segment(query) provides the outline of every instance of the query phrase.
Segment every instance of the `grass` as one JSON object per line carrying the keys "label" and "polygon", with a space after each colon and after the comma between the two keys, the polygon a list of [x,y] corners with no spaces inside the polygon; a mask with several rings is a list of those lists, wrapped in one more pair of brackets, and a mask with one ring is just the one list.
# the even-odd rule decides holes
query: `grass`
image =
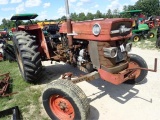
{"label": "grass", "polygon": [[[35,85],[33,85],[25,82],[22,78],[19,71],[17,63],[15,62],[10,63],[9,61],[2,61],[4,62],[0,62],[0,71],[1,75],[3,73],[10,72],[10,75],[12,79],[12,92],[18,92],[18,93],[13,95],[9,97],[0,97],[0,111],[3,110],[16,106],[18,106],[20,110],[23,117],[23,119],[28,120],[39,120],[37,119],[43,120],[47,120],[47,118],[46,118],[41,115],[40,116],[41,110],[41,102],[40,104],[41,91],[43,90],[37,87],[38,88],[31,87]],[[7,116],[3,118],[0,118],[0,120],[10,120],[11,118],[11,116]]]}

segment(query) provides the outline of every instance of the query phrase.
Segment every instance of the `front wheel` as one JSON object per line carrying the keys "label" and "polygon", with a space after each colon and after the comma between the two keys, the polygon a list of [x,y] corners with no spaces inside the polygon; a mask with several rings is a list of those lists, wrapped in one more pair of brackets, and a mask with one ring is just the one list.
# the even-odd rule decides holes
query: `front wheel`
{"label": "front wheel", "polygon": [[85,94],[78,86],[74,84],[70,81],[66,80],[58,80],[49,85],[48,86],[44,91],[42,97],[43,105],[48,115],[49,115],[52,120],[86,120],[88,115],[89,109],[89,102]]}
{"label": "front wheel", "polygon": [[[147,64],[143,58],[135,54],[130,54],[129,57],[130,55],[130,59],[129,68],[138,68],[136,67],[148,68]],[[135,78],[134,79],[130,79],[125,82],[126,83],[133,84],[137,84],[144,80],[146,77],[148,73],[148,71],[146,70],[137,69],[134,73],[135,74]]]}

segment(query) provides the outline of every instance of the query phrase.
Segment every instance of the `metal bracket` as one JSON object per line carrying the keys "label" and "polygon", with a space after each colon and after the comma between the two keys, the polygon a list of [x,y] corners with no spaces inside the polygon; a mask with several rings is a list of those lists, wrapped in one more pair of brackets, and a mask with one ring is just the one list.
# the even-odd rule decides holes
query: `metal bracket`
{"label": "metal bracket", "polygon": [[[7,92],[7,91],[9,87],[10,83],[9,82],[10,78],[9,74],[11,73],[7,72],[9,73],[1,74],[0,75],[0,98],[2,96],[3,97],[10,96],[17,93],[18,92],[8,93]],[[2,78],[2,79],[1,80],[1,78]]]}
{"label": "metal bracket", "polygon": [[76,83],[84,81],[89,81],[100,78],[100,76],[98,72],[96,71],[93,72],[88,74],[87,74],[78,78],[70,80],[74,83]]}
{"label": "metal bracket", "polygon": [[154,67],[154,69],[142,68],[138,67],[136,68],[126,69],[128,70],[132,70],[139,69],[149,71],[153,72],[157,72],[157,58],[155,58]]}
{"label": "metal bracket", "polygon": [[77,78],[78,77],[74,78],[75,76],[72,78],[73,74],[74,73],[68,72],[63,75],[62,74],[62,79],[68,78],[66,79],[69,80],[70,80],[74,83],[78,83],[84,81],[89,81],[100,78],[100,76],[98,72],[96,71],[90,73],[89,74],[83,75],[81,75],[81,76]]}
{"label": "metal bracket", "polygon": [[21,117],[20,112],[18,106],[16,106],[2,111],[0,111],[0,118],[7,116],[7,115],[11,115],[12,113],[13,117],[12,115],[12,120],[21,120]]}

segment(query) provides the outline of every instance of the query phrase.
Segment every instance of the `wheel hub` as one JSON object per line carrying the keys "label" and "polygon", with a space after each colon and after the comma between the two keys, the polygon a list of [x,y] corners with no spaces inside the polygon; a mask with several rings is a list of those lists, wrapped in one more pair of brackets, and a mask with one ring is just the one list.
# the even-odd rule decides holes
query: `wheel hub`
{"label": "wheel hub", "polygon": [[139,41],[139,37],[135,37],[134,40],[135,42]]}
{"label": "wheel hub", "polygon": [[54,95],[50,97],[50,108],[53,113],[53,115],[54,113],[56,117],[61,120],[73,120],[75,116],[75,112],[73,107],[71,103],[68,101],[70,100],[68,100],[62,96],[58,95]]}
{"label": "wheel hub", "polygon": [[61,110],[66,111],[67,108],[66,103],[65,103],[62,101],[60,101],[59,106]]}

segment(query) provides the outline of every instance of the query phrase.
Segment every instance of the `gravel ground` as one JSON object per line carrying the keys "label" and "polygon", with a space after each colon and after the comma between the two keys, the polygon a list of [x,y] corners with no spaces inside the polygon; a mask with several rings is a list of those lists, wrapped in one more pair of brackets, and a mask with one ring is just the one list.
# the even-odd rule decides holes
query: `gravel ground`
{"label": "gravel ground", "polygon": [[[88,117],[88,120],[160,120],[159,109],[160,111],[160,73],[160,65],[159,67],[160,61],[160,53],[156,50],[145,50],[138,48],[133,48],[131,53],[137,54],[144,58],[148,64],[148,68],[149,68],[153,69],[154,65],[154,58],[158,58],[158,70],[156,73],[152,72],[148,72],[147,78],[139,85],[132,85],[122,84],[117,86],[105,81],[101,79],[94,80],[90,82],[85,82],[85,81],[77,84],[85,93],[89,99],[90,101],[90,113]],[[74,75],[79,75],[84,73],[68,65],[63,64],[63,63],[58,64],[60,63],[55,62],[51,65],[49,61],[47,62],[42,62],[45,67],[45,75],[43,80],[42,83],[43,86],[55,80],[56,79],[60,78],[61,74],[70,71],[74,73]]]}

